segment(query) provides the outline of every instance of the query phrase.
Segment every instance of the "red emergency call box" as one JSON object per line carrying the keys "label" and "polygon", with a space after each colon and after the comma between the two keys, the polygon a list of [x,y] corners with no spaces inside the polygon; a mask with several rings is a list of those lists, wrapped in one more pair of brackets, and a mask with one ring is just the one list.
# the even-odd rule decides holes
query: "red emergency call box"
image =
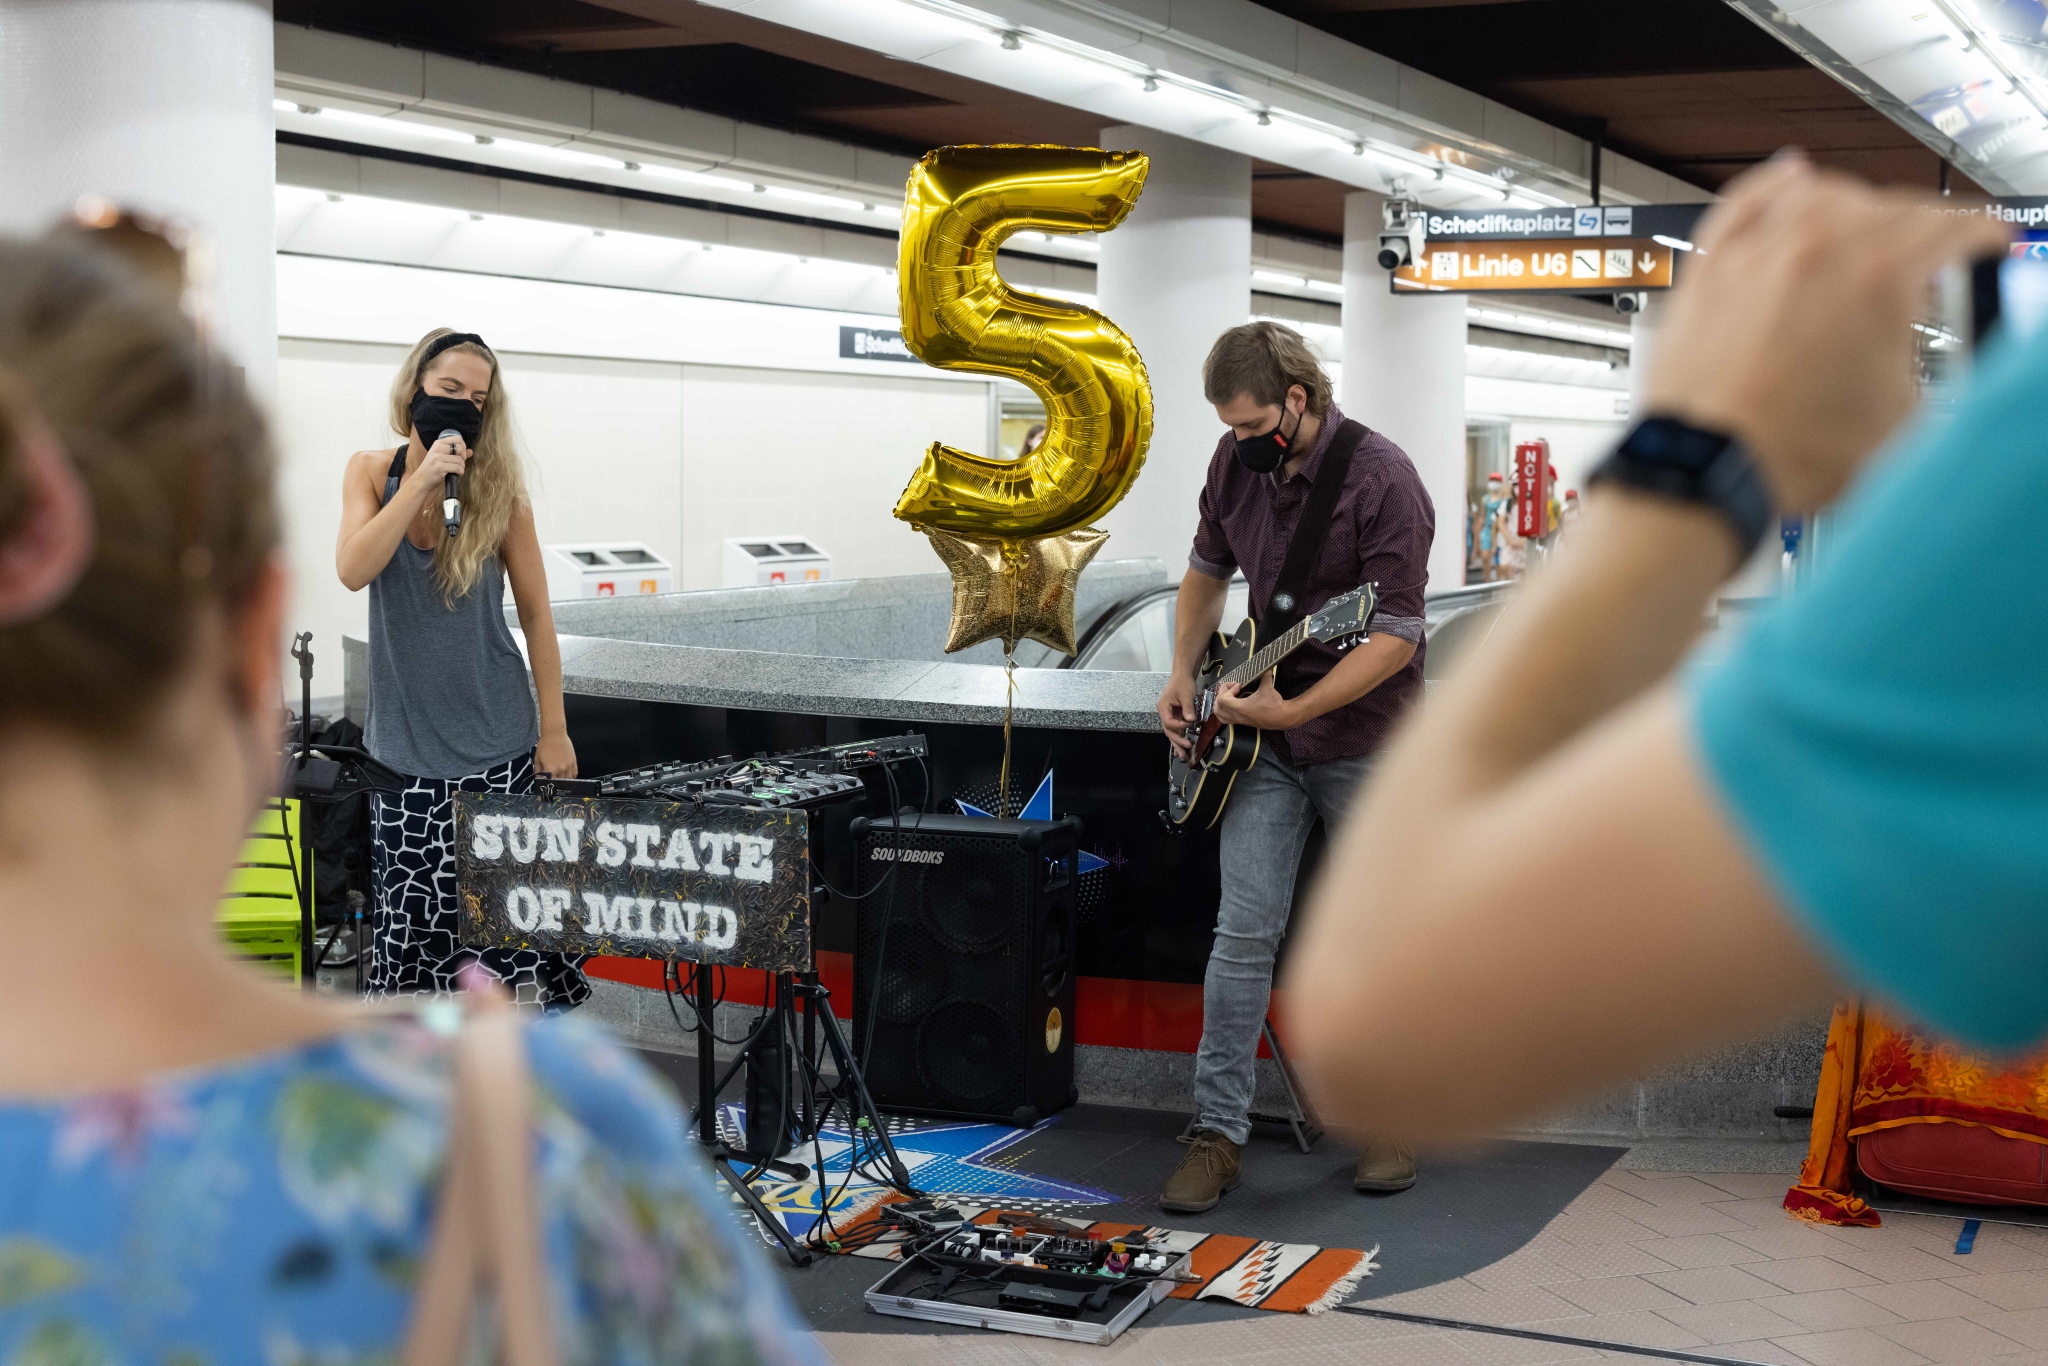
{"label": "red emergency call box", "polygon": [[1549,509],[1551,491],[1550,460],[1547,440],[1539,439],[1517,444],[1514,455],[1517,514],[1517,536],[1541,539],[1551,532]]}

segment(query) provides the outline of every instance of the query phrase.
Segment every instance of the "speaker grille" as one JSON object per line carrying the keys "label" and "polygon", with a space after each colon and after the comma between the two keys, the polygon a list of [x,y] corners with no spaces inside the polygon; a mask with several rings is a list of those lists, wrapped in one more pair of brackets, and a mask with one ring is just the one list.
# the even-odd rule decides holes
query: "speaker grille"
{"label": "speaker grille", "polygon": [[945,997],[947,985],[947,956],[940,947],[920,934],[891,934],[885,963],[878,985],[878,1007],[881,1020],[894,1024],[915,1024],[935,1008]]}
{"label": "speaker grille", "polygon": [[956,862],[956,871],[938,870],[938,877],[917,879],[923,920],[946,947],[961,954],[985,954],[1001,948],[1018,923],[1020,907],[1015,898],[999,892],[987,870],[962,871]]}
{"label": "speaker grille", "polygon": [[990,1007],[975,1001],[955,999],[938,1006],[919,1026],[917,1047],[918,1073],[927,1088],[944,1103],[966,1109],[981,1109],[1012,1090],[1018,1062],[1013,1036],[1017,1033],[1016,1023]]}

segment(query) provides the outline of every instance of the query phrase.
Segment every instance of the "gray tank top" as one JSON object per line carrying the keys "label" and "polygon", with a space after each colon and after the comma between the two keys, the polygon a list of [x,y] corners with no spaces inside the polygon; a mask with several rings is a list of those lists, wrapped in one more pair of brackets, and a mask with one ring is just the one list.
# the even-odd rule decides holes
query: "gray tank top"
{"label": "gray tank top", "polygon": [[[388,564],[369,584],[369,712],[364,745],[376,758],[411,776],[454,779],[479,773],[533,750],[538,740],[538,716],[526,666],[504,617],[502,567],[496,554],[487,558],[473,588],[449,608],[433,575],[434,553],[418,549],[408,537],[402,537]],[[389,503],[403,474],[406,448],[398,449],[387,477],[381,501]]]}

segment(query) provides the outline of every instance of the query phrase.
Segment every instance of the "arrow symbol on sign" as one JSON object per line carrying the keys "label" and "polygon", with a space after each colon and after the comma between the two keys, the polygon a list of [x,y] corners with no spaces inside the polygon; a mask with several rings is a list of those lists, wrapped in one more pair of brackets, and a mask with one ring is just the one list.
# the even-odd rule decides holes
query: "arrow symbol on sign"
{"label": "arrow symbol on sign", "polygon": [[1644,274],[1652,273],[1656,260],[1654,254],[1645,252],[1640,258],[1638,263],[1640,272]]}

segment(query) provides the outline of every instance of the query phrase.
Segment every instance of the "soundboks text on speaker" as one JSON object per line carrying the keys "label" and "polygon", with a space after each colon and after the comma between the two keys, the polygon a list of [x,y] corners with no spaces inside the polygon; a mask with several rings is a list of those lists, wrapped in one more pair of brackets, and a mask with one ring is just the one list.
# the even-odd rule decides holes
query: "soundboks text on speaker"
{"label": "soundboks text on speaker", "polygon": [[888,861],[935,865],[944,863],[945,855],[944,850],[928,849],[897,849],[893,847],[876,847],[871,850],[870,857],[872,861]]}
{"label": "soundboks text on speaker", "polygon": [[745,966],[776,971],[808,971],[812,964],[808,814],[804,810],[604,796],[549,801],[536,795],[454,793],[458,894],[465,944]]}

